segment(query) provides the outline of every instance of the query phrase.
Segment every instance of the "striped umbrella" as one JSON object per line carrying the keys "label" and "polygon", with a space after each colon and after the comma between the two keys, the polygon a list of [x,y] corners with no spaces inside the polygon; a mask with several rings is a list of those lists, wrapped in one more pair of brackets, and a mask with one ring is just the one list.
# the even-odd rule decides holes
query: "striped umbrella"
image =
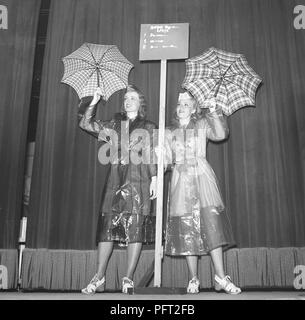
{"label": "striped umbrella", "polygon": [[81,47],[66,57],[62,58],[64,65],[64,74],[61,82],[68,84],[75,89],[80,99],[86,96],[93,96],[94,93],[97,87],[100,87],[102,91],[102,97],[106,102],[112,94],[118,90],[126,88],[128,84],[128,75],[133,66],[121,53],[115,45],[101,45],[89,43],[84,43]]}
{"label": "striped umbrella", "polygon": [[244,55],[232,53],[211,47],[201,55],[186,60],[186,72],[182,87],[190,92],[196,99],[201,106],[205,107],[205,100],[215,96],[217,104],[222,108],[224,114],[228,116],[240,108],[247,106],[255,106],[255,97],[258,86],[262,80],[249,65]]}

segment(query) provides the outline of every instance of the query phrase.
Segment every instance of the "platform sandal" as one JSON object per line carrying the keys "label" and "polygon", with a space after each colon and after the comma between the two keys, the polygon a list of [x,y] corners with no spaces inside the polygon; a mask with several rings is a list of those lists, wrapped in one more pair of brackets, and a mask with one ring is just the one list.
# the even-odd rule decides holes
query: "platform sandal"
{"label": "platform sandal", "polygon": [[196,294],[200,293],[199,292],[199,287],[200,283],[198,278],[195,276],[189,281],[187,289],[187,293]]}
{"label": "platform sandal", "polygon": [[127,277],[123,277],[122,280],[122,292],[126,294],[128,293],[128,289],[131,288],[133,289],[134,287],[134,282],[130,279]]}
{"label": "platform sandal", "polygon": [[215,290],[219,292],[222,290],[229,294],[239,294],[241,293],[241,289],[235,285],[234,284],[231,279],[228,275],[226,276],[222,279],[216,275],[215,276]]}
{"label": "platform sandal", "polygon": [[97,273],[92,279],[88,285],[86,285],[88,286],[80,291],[83,293],[89,295],[93,294],[97,292],[103,292],[105,288],[105,276],[101,279],[97,278]]}

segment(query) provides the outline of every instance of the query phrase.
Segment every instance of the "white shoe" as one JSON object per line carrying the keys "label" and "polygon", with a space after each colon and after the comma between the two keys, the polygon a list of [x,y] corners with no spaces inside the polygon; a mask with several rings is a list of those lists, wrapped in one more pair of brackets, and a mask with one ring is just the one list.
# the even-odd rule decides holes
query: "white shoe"
{"label": "white shoe", "polygon": [[128,293],[128,289],[131,288],[133,289],[134,287],[134,282],[130,279],[127,277],[123,277],[122,280],[122,292],[126,294]]}
{"label": "white shoe", "polygon": [[195,294],[199,293],[199,286],[200,284],[199,280],[195,275],[189,282],[187,289],[187,293]]}
{"label": "white shoe", "polygon": [[216,275],[215,276],[215,290],[218,291],[224,290],[226,293],[231,294],[239,294],[241,293],[241,289],[239,287],[235,286],[231,279],[228,275],[226,276],[222,279]]}
{"label": "white shoe", "polygon": [[82,293],[90,295],[90,294],[94,294],[96,292],[102,292],[104,291],[105,283],[105,277],[104,277],[101,279],[98,278],[97,275],[97,273],[92,279],[88,285],[87,286],[87,287],[81,290]]}

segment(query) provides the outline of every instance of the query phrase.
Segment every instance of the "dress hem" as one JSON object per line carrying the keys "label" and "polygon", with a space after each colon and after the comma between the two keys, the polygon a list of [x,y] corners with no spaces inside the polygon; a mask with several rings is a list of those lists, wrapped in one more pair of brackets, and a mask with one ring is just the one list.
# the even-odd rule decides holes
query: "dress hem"
{"label": "dress hem", "polygon": [[209,255],[211,251],[212,251],[220,247],[223,247],[223,251],[229,250],[228,249],[236,246],[236,244],[229,244],[228,242],[224,242],[208,250],[200,252],[201,253],[196,252],[192,253],[175,253],[177,254],[169,253],[165,252],[165,255],[172,256],[195,256],[202,256]]}

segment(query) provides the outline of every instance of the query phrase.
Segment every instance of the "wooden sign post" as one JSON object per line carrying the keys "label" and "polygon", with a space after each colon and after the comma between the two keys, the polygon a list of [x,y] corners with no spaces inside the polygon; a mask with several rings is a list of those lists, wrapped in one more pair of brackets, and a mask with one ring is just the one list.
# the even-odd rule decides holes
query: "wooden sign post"
{"label": "wooden sign post", "polygon": [[[141,24],[140,45],[139,58],[141,61],[146,60],[161,60],[160,79],[159,121],[158,144],[161,148],[164,144],[165,130],[165,118],[166,96],[167,60],[176,59],[184,59],[188,58],[189,28],[189,23],[177,23],[175,24]],[[164,174],[163,155],[162,151],[158,158],[157,188],[156,221],[155,250],[154,271],[154,287],[161,287],[161,265],[163,256],[162,237],[163,198]]]}

